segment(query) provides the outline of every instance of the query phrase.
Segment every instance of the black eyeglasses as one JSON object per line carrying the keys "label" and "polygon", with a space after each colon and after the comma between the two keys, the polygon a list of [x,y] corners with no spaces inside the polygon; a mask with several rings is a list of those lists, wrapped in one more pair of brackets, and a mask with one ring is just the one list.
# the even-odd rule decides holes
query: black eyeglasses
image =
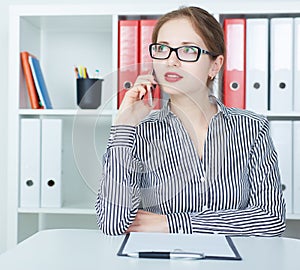
{"label": "black eyeglasses", "polygon": [[149,45],[150,56],[154,59],[163,60],[168,59],[173,51],[175,51],[177,58],[182,61],[189,62],[197,62],[201,54],[207,54],[213,56],[217,56],[217,54],[208,51],[196,46],[191,46],[187,45],[178,47],[177,48],[173,48],[165,44],[155,43]]}

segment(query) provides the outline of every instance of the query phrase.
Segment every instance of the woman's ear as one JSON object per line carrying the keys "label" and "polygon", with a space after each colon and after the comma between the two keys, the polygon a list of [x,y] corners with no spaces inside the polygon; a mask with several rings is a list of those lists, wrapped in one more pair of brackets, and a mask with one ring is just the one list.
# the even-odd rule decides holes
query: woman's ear
{"label": "woman's ear", "polygon": [[224,56],[222,55],[218,55],[216,59],[212,61],[212,64],[209,72],[209,76],[213,78],[214,77],[216,76],[221,69],[223,65],[224,60]]}

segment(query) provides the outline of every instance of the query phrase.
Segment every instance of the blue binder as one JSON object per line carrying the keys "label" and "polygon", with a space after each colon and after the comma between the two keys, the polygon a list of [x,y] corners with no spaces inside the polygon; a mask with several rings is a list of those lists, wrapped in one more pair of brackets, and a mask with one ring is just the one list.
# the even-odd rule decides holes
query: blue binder
{"label": "blue binder", "polygon": [[45,109],[53,109],[49,95],[47,89],[43,75],[39,61],[37,58],[30,56],[29,57],[29,61],[32,73],[37,91],[43,106],[44,106]]}

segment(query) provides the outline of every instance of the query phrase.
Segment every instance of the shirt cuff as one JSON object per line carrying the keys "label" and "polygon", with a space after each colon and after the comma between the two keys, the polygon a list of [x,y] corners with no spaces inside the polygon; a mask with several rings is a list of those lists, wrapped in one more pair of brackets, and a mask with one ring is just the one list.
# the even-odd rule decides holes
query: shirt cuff
{"label": "shirt cuff", "polygon": [[192,232],[191,222],[190,217],[188,213],[173,213],[167,215],[167,218],[169,226],[169,232],[172,233],[180,233],[191,234]]}
{"label": "shirt cuff", "polygon": [[116,125],[118,126],[113,126],[111,127],[110,136],[108,142],[108,147],[114,147],[118,146],[125,147],[132,147],[135,141],[136,129],[136,127],[135,126],[123,125]]}

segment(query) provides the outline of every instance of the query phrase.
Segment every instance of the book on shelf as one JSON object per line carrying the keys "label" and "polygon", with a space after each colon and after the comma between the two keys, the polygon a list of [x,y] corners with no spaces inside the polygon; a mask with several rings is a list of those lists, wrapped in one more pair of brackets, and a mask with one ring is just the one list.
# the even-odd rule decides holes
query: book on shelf
{"label": "book on shelf", "polygon": [[53,108],[48,92],[45,81],[43,75],[39,60],[35,57],[31,55],[29,55],[29,62],[31,69],[36,88],[38,94],[42,103],[45,109],[53,109]]}
{"label": "book on shelf", "polygon": [[282,17],[280,18],[271,18],[270,21],[270,87],[269,92],[270,106],[270,110],[274,112],[289,112],[293,110],[293,82],[294,60],[298,57],[293,54],[294,44],[294,23],[293,18]]}
{"label": "book on shelf", "polygon": [[20,53],[21,59],[21,63],[25,79],[27,90],[30,102],[31,108],[34,109],[43,109],[43,107],[35,86],[35,84],[31,70],[31,68],[29,62],[29,56],[34,56],[29,53],[30,52],[24,51]]}
{"label": "book on shelf", "polygon": [[136,79],[138,75],[138,58],[139,50],[138,45],[138,40],[139,20],[120,20],[118,23],[118,89],[118,109],[122,102],[126,92],[128,90],[133,86]]}
{"label": "book on shelf", "polygon": [[[261,113],[265,113],[268,109],[268,98],[269,80],[268,81],[269,72],[269,22],[267,18],[251,18],[246,20],[246,52],[245,50],[246,58],[246,85],[245,89],[246,93],[246,109],[255,111]],[[258,39],[261,42],[257,42]]]}
{"label": "book on shelf", "polygon": [[21,134],[20,139],[20,188],[19,192],[20,196],[20,207],[32,207],[36,208],[40,207],[40,190],[41,186],[40,175],[41,141],[40,131],[41,129],[41,124],[40,119],[27,118],[23,118],[21,121],[20,130]]}
{"label": "book on shelf", "polygon": [[223,82],[223,101],[226,106],[231,107],[235,107],[245,109],[245,67],[246,33],[246,19],[242,18],[228,18],[224,20],[224,37],[227,55],[226,60],[224,67]]}
{"label": "book on shelf", "polygon": [[62,119],[42,119],[41,122],[41,175],[41,207],[62,207],[62,192],[61,194],[62,187],[61,174],[62,170],[61,166],[62,150]]}

